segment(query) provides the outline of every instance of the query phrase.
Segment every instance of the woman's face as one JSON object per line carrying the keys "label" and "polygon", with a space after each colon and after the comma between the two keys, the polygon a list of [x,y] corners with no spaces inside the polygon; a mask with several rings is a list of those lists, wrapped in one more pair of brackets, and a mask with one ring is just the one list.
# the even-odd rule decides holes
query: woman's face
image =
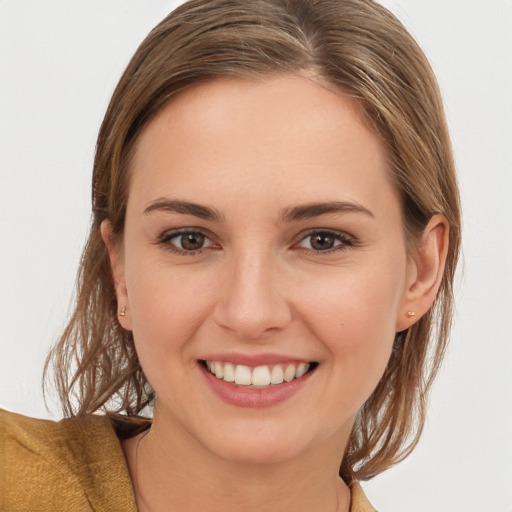
{"label": "woman's face", "polygon": [[403,329],[404,297],[414,269],[405,248],[400,201],[387,171],[385,146],[367,126],[357,106],[349,99],[305,78],[287,75],[256,82],[242,79],[222,79],[188,89],[163,108],[142,133],[133,159],[123,249],[112,257],[117,278],[121,281],[119,307],[128,306],[121,325],[132,331],[142,367],[156,394],[155,425],[166,425],[186,442],[226,459],[259,462],[285,460],[323,448],[341,455],[358,409],[374,390],[387,365],[396,331]]}

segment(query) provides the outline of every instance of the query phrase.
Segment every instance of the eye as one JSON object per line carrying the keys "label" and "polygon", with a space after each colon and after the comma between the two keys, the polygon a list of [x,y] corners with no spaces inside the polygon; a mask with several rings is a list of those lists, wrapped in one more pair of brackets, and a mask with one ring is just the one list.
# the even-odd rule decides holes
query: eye
{"label": "eye", "polygon": [[192,254],[200,251],[206,248],[213,247],[214,245],[212,241],[203,233],[198,231],[179,231],[181,232],[167,233],[162,236],[159,242],[171,251],[184,254]]}
{"label": "eye", "polygon": [[340,250],[345,249],[354,245],[353,239],[348,235],[342,232],[326,230],[317,230],[310,232],[299,242],[298,246],[313,252],[329,252],[335,250]]}

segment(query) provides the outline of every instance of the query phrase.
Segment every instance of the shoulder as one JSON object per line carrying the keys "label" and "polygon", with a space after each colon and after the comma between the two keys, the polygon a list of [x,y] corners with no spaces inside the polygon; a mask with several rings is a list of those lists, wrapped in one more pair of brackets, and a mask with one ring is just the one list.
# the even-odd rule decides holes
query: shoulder
{"label": "shoulder", "polygon": [[58,422],[31,418],[0,410],[0,510],[24,511],[29,510],[135,510],[132,490],[122,450],[108,417],[95,415],[65,419]]}

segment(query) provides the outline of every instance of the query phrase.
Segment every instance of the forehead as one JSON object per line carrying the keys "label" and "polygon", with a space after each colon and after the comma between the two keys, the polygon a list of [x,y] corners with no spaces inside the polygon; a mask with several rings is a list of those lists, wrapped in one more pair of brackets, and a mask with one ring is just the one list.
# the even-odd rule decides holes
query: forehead
{"label": "forehead", "polygon": [[[383,185],[394,195],[394,189],[388,177],[386,148],[382,140],[370,129],[358,104],[347,96],[304,77],[285,75],[259,81],[244,79],[220,79],[185,90],[170,101],[152,120],[140,135],[132,163],[132,180],[129,197],[136,195],[141,202],[154,200],[157,195],[182,195],[194,188],[195,200],[210,202],[214,191],[229,191],[260,202],[262,197],[272,195],[275,200],[295,194],[294,202],[306,202],[312,200],[331,200],[335,189],[338,200],[353,196],[369,201],[377,200]],[[371,185],[365,197],[360,185]]]}

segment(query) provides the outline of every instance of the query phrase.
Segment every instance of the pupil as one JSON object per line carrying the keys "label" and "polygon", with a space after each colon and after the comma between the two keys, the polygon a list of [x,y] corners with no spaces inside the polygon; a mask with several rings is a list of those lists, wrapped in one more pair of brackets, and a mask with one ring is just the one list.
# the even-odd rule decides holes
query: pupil
{"label": "pupil", "polygon": [[183,249],[190,250],[198,250],[203,246],[204,242],[204,236],[199,233],[191,233],[182,236],[181,243]]}
{"label": "pupil", "polygon": [[312,237],[311,244],[312,247],[317,250],[326,250],[332,248],[334,245],[334,239],[332,236],[325,234],[319,234]]}

